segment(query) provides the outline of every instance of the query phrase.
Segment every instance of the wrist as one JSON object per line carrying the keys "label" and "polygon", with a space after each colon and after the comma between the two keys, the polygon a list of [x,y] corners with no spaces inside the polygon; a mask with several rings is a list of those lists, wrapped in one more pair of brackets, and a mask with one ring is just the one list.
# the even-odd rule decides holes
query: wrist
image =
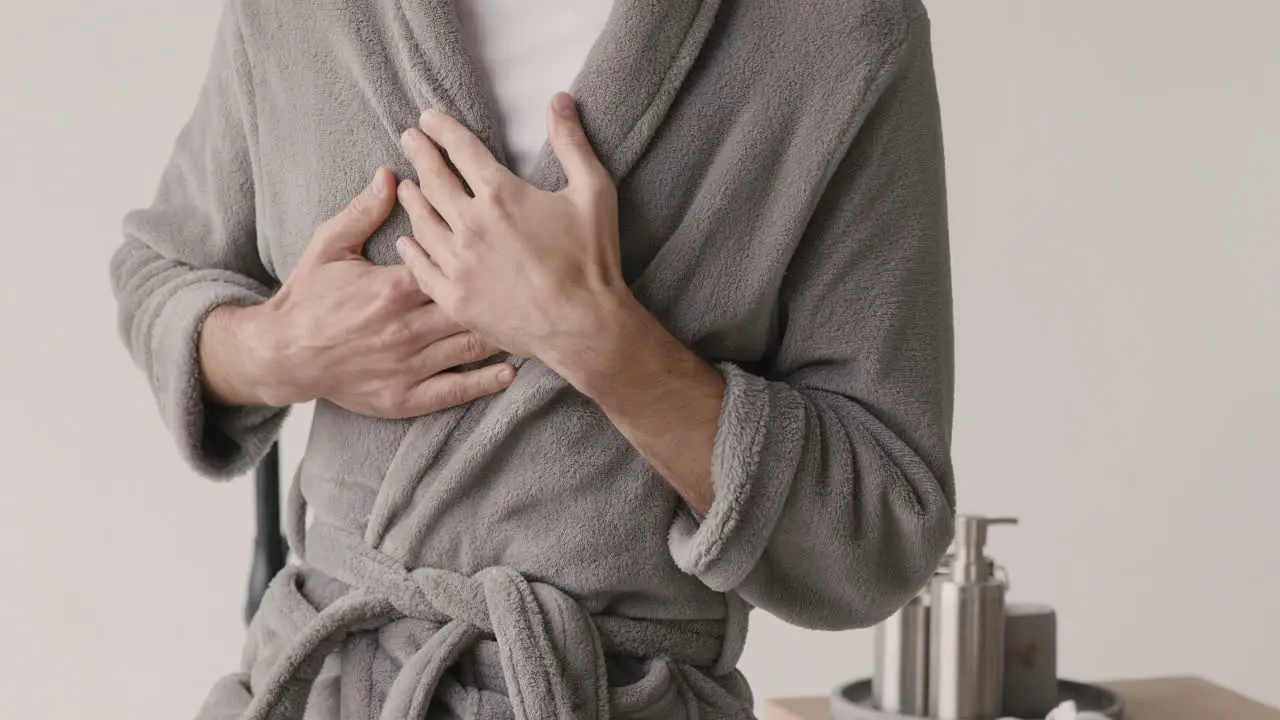
{"label": "wrist", "polygon": [[719,383],[720,374],[704,362],[675,337],[628,291],[595,298],[577,305],[576,317],[570,324],[575,328],[574,341],[562,343],[549,357],[539,357],[580,392],[608,411],[623,405],[632,405],[640,396],[652,399],[671,387],[673,382],[701,381],[704,374]]}
{"label": "wrist", "polygon": [[283,407],[296,402],[286,380],[291,376],[285,369],[286,359],[280,348],[280,335],[274,309],[270,302],[258,305],[221,305],[208,314],[201,331],[199,345],[199,363],[205,391],[213,401],[230,406],[270,406]]}
{"label": "wrist", "polygon": [[309,374],[303,371],[307,367],[298,356],[297,349],[303,345],[297,341],[297,333],[290,330],[295,326],[288,321],[294,315],[285,310],[289,295],[287,289],[283,289],[263,304],[243,309],[240,328],[246,357],[251,359],[252,369],[249,374],[256,395],[267,405],[282,407],[309,402],[316,399],[308,382]]}
{"label": "wrist", "polygon": [[559,313],[562,321],[555,337],[536,353],[538,358],[582,393],[594,399],[605,390],[604,384],[625,356],[627,347],[636,342],[643,342],[636,335],[650,331],[645,321],[657,322],[626,288],[618,291],[600,292],[565,303],[565,310]]}

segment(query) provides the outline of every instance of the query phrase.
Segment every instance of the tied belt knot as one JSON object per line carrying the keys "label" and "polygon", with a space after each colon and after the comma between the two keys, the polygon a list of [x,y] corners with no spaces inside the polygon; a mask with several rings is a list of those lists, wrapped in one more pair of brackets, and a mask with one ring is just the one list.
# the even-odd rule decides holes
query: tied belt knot
{"label": "tied belt knot", "polygon": [[[518,719],[550,718],[601,719],[610,717],[610,696],[605,651],[643,657],[664,657],[705,668],[713,674],[731,673],[742,648],[727,646],[723,621],[717,633],[695,623],[666,627],[658,640],[649,631],[656,621],[590,615],[578,602],[554,585],[529,580],[514,568],[500,566],[486,568],[471,576],[435,568],[409,569],[351,533],[320,523],[306,533],[306,564],[350,588],[319,611],[297,596],[292,605],[306,605],[304,621],[291,623],[287,644],[269,667],[243,717],[249,720],[277,720],[300,716],[325,658],[355,632],[374,630],[406,617],[431,626],[430,636],[399,669],[383,704],[380,720],[407,720],[423,718],[446,670],[483,640],[494,639],[512,715]],[[297,582],[301,569],[291,565],[273,581],[271,591],[284,592]]]}

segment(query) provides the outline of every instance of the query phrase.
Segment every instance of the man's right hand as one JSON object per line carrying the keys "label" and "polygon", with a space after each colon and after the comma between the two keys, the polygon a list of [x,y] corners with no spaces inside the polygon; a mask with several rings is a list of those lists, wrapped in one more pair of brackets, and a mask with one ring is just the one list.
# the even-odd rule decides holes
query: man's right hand
{"label": "man's right hand", "polygon": [[443,371],[489,357],[499,351],[453,321],[423,293],[406,266],[378,267],[360,253],[368,238],[387,220],[396,202],[394,173],[379,167],[371,183],[345,209],[319,227],[297,265],[278,293],[262,305],[247,307],[222,306],[209,315],[200,339],[200,363],[206,391],[215,401],[232,405],[263,404],[283,407],[322,397],[356,413],[394,419],[424,415],[503,390],[514,376],[514,368],[505,362],[467,371]]}

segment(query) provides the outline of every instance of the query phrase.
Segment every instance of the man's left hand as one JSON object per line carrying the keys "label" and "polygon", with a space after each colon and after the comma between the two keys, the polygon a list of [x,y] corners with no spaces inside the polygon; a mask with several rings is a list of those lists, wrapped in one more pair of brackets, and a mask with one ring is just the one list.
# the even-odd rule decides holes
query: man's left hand
{"label": "man's left hand", "polygon": [[[398,195],[410,216],[416,240],[402,237],[397,247],[422,287],[454,320],[492,344],[518,355],[535,356],[595,403],[628,441],[698,513],[708,514],[715,496],[710,462],[725,388],[721,373],[680,342],[632,295],[620,272],[616,187],[592,150],[568,94],[558,93],[548,111],[548,137],[569,181],[567,187],[555,193],[540,190],[518,178],[496,161],[482,142],[457,121],[431,109],[423,114],[419,127],[405,132],[402,145],[419,174],[421,186],[402,182]],[[474,193],[469,195],[431,140],[441,145]],[[567,111],[554,110],[560,101],[570,101]]]}
{"label": "man's left hand", "polygon": [[[570,95],[558,92],[548,107],[548,138],[569,182],[559,192],[546,192],[520,179],[496,160],[482,141],[457,120],[433,108],[423,112],[418,128],[410,128],[401,137],[401,145],[417,172],[421,185],[405,180],[397,192],[410,217],[415,238],[400,238],[397,248],[423,289],[457,322],[512,354],[542,357],[593,332],[608,308],[631,304],[630,292],[621,274],[618,233],[617,192],[611,178],[591,148]],[[444,150],[463,178],[452,172],[436,143]]]}

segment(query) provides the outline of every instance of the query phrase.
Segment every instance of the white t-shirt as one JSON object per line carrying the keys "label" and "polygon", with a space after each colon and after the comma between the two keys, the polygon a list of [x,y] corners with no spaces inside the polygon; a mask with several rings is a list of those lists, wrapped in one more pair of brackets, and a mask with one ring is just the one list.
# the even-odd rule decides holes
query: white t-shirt
{"label": "white t-shirt", "polygon": [[581,68],[590,49],[603,29],[613,4],[609,0],[458,0],[457,10],[463,33],[475,61],[488,80],[502,124],[511,170],[526,179],[546,137],[546,112],[552,94],[567,89]]}

